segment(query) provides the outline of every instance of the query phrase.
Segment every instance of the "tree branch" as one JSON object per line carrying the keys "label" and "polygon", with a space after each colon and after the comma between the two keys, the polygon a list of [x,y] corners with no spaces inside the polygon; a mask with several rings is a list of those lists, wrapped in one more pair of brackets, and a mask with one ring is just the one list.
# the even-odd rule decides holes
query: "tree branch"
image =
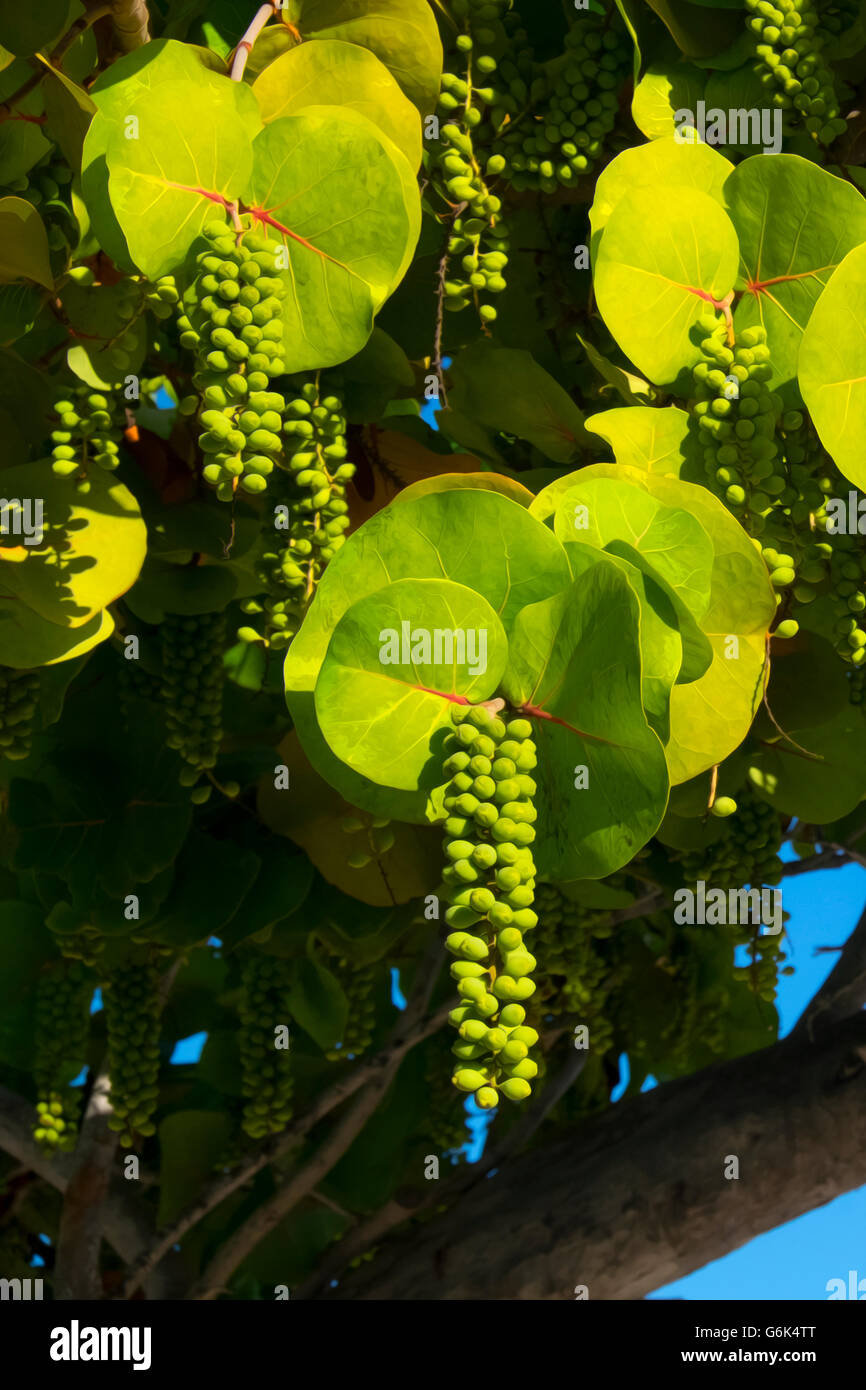
{"label": "tree branch", "polygon": [[103,1292],[100,1269],[100,1253],[103,1234],[104,1206],[111,1180],[111,1174],[118,1136],[108,1129],[107,1120],[112,1112],[109,1099],[110,1079],[107,1069],[103,1067],[94,1082],[74,1155],[75,1165],[66,1187],[61,1213],[55,1266],[54,1295],[56,1300],[84,1299],[100,1300]]}
{"label": "tree branch", "polygon": [[792,1030],[792,1036],[814,1038],[818,1032],[863,1008],[866,1003],[866,908],[864,908],[856,926],[843,947],[839,959],[830,974],[810,1002]]}
{"label": "tree branch", "polygon": [[283,1134],[268,1142],[234,1171],[219,1177],[206,1187],[199,1198],[168,1227],[158,1232],[149,1247],[131,1267],[121,1297],[129,1298],[147,1275],[184,1235],[235,1191],[271,1163],[297,1146],[320,1120],[387,1069],[392,1057],[402,1057],[443,1025],[452,1006],[449,1001],[428,1018],[414,1022],[407,1018],[408,1009],[401,1018],[390,1045],[368,1061],[351,1069],[317,1099]]}
{"label": "tree branch", "polygon": [[[32,1106],[26,1100],[0,1085],[0,1147],[30,1171],[34,1172],[61,1193],[65,1192],[76,1167],[75,1154],[49,1156],[43,1152],[31,1138],[36,1115]],[[103,1205],[101,1216],[105,1238],[125,1264],[134,1262],[153,1240],[152,1210],[147,1203],[140,1202],[128,1193],[128,1184],[116,1178]],[[176,1286],[176,1276],[174,1270],[166,1270],[148,1279],[146,1292],[151,1298],[171,1297]]]}
{"label": "tree branch", "polygon": [[442,1186],[431,1180],[423,1193],[415,1189],[404,1190],[358,1225],[325,1254],[325,1258],[292,1296],[300,1300],[314,1299],[333,1278],[347,1268],[353,1258],[366,1252],[386,1235],[431,1207],[451,1203],[479,1183],[492,1168],[499,1168],[533,1136],[551,1110],[577,1079],[584,1068],[587,1054],[572,1049],[570,1056],[557,1074],[500,1144],[488,1151],[480,1161],[456,1170],[451,1178]]}
{"label": "tree branch", "polygon": [[249,56],[260,33],[274,15],[276,11],[273,3],[268,2],[260,5],[259,9],[236,47],[231,67],[230,76],[232,80],[238,81],[242,80]]}
{"label": "tree branch", "polygon": [[[866,1179],[866,1071],[861,1054],[866,1042],[866,1014],[832,1025],[817,1046],[797,1037],[624,1101],[547,1149],[535,1149],[474,1189],[470,1222],[462,1204],[421,1228],[414,1226],[325,1296],[355,1299],[571,1299],[575,1285],[587,1285],[591,1299],[635,1299],[730,1252],[756,1236],[861,1185]],[[740,1161],[737,1181],[724,1176],[732,1155]]]}
{"label": "tree branch", "polygon": [[377,1108],[393,1081],[408,1049],[398,1042],[408,1028],[413,1028],[424,1016],[445,955],[441,942],[437,938],[419,964],[416,984],[403,1016],[394,1029],[386,1063],[368,1082],[355,1104],[338,1122],[307,1164],[266,1202],[262,1203],[219,1249],[206,1270],[190,1291],[190,1299],[204,1301],[217,1297],[239,1265],[303,1198],[309,1195],[351,1146]]}
{"label": "tree branch", "polygon": [[116,43],[121,52],[128,53],[150,41],[149,22],[146,0],[112,0],[110,10],[112,18],[112,27]]}

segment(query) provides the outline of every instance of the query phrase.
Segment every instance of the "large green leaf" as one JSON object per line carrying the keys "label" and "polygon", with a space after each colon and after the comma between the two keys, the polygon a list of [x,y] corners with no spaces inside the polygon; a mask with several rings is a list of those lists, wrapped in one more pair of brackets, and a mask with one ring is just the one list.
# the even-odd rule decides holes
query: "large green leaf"
{"label": "large green leaf", "polygon": [[340,1042],[345,1031],[348,1014],[348,1001],[337,979],[324,965],[312,958],[302,958],[296,965],[287,1000],[287,1012],[324,1051]]}
{"label": "large green leaf", "polygon": [[[673,478],[615,464],[597,464],[578,475],[583,485],[599,477],[627,481],[653,495],[662,504],[691,514],[709,538],[713,548],[709,604],[705,611],[691,610],[713,651],[712,665],[698,680],[677,684],[671,695],[671,732],[666,751],[672,785],[685,781],[728,756],[745,738],[761,700],[766,656],[766,635],[777,608],[764,564],[746,533],[724,505],[705,488]],[[540,514],[549,513],[548,488],[532,504]],[[560,483],[554,485],[558,506],[565,494]],[[688,587],[682,587],[679,597],[689,606]]]}
{"label": "large green leaf", "polygon": [[506,665],[509,643],[500,619],[486,599],[468,587],[441,579],[404,579],[357,601],[340,619],[331,638],[315,688],[315,703],[320,729],[335,755],[369,780],[402,790],[431,789],[443,784],[442,749],[454,704],[478,703],[493,696]]}
{"label": "large green leaf", "polygon": [[113,746],[65,747],[62,777],[52,786],[14,779],[10,788],[9,813],[18,835],[14,866],[60,875],[75,896],[91,893],[96,884],[118,899],[135,890],[136,882],[149,880],[176,860],[190,825],[191,809],[188,792],[177,784],[177,760],[163,749],[161,730],[139,728],[135,738]]}
{"label": "large green leaf", "polygon": [[[641,699],[648,722],[663,744],[668,741],[670,729],[670,694],[680,674],[683,663],[683,645],[677,611],[669,593],[657,580],[622,556],[606,552],[605,558],[613,561],[624,573],[639,600],[640,610],[639,632],[641,664]],[[579,580],[586,572],[601,560],[600,548],[570,540],[566,546],[575,580]]]}
{"label": "large green leaf", "polygon": [[442,68],[442,47],[433,11],[425,0],[349,0],[304,0],[298,24],[302,39],[339,39],[369,49],[389,68],[410,100],[425,114],[434,110]]}
{"label": "large green leaf", "polygon": [[657,499],[632,487],[627,479],[577,476],[577,483],[562,496],[555,517],[555,532],[566,545],[574,571],[573,543],[592,546],[621,561],[641,601],[641,651],[645,697],[650,699],[647,710],[664,742],[668,739],[668,700],[673,683],[694,681],[705,673],[712,661],[712,649],[697,623],[708,607],[713,547],[702,527],[687,510],[660,504]]}
{"label": "large green leaf", "polygon": [[174,884],[159,913],[156,921],[147,928],[148,939],[179,948],[188,947],[213,935],[220,936],[222,927],[234,918],[262,868],[258,856],[229,841],[218,841],[194,830],[187,839],[177,860]]}
{"label": "large green leaf", "polygon": [[32,1047],[35,1028],[35,995],[40,973],[46,961],[54,958],[56,949],[44,924],[44,914],[40,908],[28,902],[5,900],[0,902],[0,1058],[23,1069],[32,1065]]}
{"label": "large green leaf", "polygon": [[[149,345],[149,327],[138,297],[130,298],[130,282],[122,280],[112,285],[83,286],[72,283],[64,286],[61,299],[73,331],[73,340],[67,351],[67,363],[78,378],[97,390],[122,390],[126,374],[139,372]],[[127,359],[121,367],[116,363],[116,352],[124,353]]]}
{"label": "large green leaf", "polygon": [[251,141],[260,125],[257,103],[245,84],[201,77],[201,101],[206,104],[207,119],[203,122],[189,77],[167,81],[160,85],[158,103],[149,90],[129,91],[121,122],[99,111],[93,122],[93,128],[110,119],[113,127],[106,148],[111,203],[135,265],[150,278],[162,277],[182,264],[203,227],[214,218],[214,203],[225,205],[236,200],[249,182],[253,159]]}
{"label": "large green leaf", "polygon": [[263,71],[253,85],[264,122],[299,113],[304,107],[335,105],[358,110],[380,128],[404,155],[412,168],[417,169],[421,160],[421,126],[418,113],[387,68],[370,50],[348,42],[329,40],[298,46],[280,56]]}
{"label": "large green leaf", "polygon": [[0,282],[12,282],[23,279],[32,281],[49,289],[53,289],[54,281],[50,265],[48,243],[44,225],[38,212],[29,201],[15,197],[0,198]]}
{"label": "large green leaf", "polygon": [[421,222],[420,200],[412,171],[404,156],[371,121],[354,109],[323,106],[306,108],[302,113],[273,121],[255,138],[253,175],[242,194],[251,213],[285,248],[289,268],[283,272],[291,291],[283,301],[285,370],[292,372],[341,363],[362,349],[373,329],[373,317],[401,279],[417,244]]}
{"label": "large green leaf", "polygon": [[639,189],[655,190],[657,198],[659,189],[687,188],[702,192],[723,204],[723,186],[734,166],[714,148],[702,143],[682,143],[670,135],[624,150],[606,166],[597,179],[590,215],[593,261],[596,255],[601,235],[614,210],[624,196]]}
{"label": "large green leaf", "polygon": [[286,699],[306,754],[319,773],[353,805],[397,819],[424,822],[426,795],[383,793],[342,765],[331,753],[316,724],[312,696],[330,636],[342,614],[358,599],[399,578],[447,578],[472,588],[487,599],[508,630],[520,608],[569,585],[572,580],[564,550],[549,530],[532,519],[524,506],[492,490],[464,488],[459,480],[447,490],[426,495],[424,482],[403,492],[400,502],[380,511],[352,535],[328,566],[312,604],[285,660]]}
{"label": "large green leaf", "polygon": [[858,488],[866,490],[866,248],[865,244],[849,252],[833,275],[813,311],[802,340],[798,366],[800,390],[822,443],[846,478]]}
{"label": "large green leaf", "polygon": [[733,41],[742,29],[742,16],[723,13],[728,4],[715,0],[711,10],[704,0],[647,0],[651,7],[661,19],[684,56],[691,58],[714,55]]}
{"label": "large green leaf", "polygon": [[[309,868],[311,861],[326,880],[354,898],[375,906],[389,906],[422,897],[436,873],[441,851],[438,835],[415,826],[397,823],[392,827],[394,843],[390,850],[377,852],[370,835],[371,817],[364,818],[312,767],[294,730],[278,746],[278,760],[289,769],[289,786],[277,788],[272,775],[261,778],[256,808],[265,824],[279,835],[289,837],[306,852],[296,858]],[[363,868],[348,864],[348,857],[361,849],[370,859]],[[350,816],[364,825],[350,835],[342,827],[343,819]],[[280,841],[284,876],[297,861],[287,856]],[[257,884],[256,906],[261,892]]]}
{"label": "large green leaf", "polygon": [[[586,570],[571,589],[521,610],[510,643],[508,669],[501,688],[511,703],[531,718],[538,751],[537,837],[534,848],[539,873],[550,878],[602,877],[625,864],[653,834],[664,814],[669,789],[664,753],[658,737],[649,726],[642,708],[638,599],[619,565],[599,555],[597,563]],[[576,787],[577,769],[588,768],[588,786]]]}
{"label": "large green leaf", "polygon": [[[133,270],[133,263],[109,196],[107,154],[109,143],[115,134],[124,129],[124,118],[143,94],[153,108],[157,106],[156,90],[173,81],[182,81],[186,87],[188,107],[192,113],[208,110],[210,93],[227,82],[223,65],[206,50],[169,39],[158,39],[116,59],[96,80],[89,92],[98,112],[87,132],[82,152],[82,193],[93,231],[100,245],[119,268]],[[239,97],[248,120],[256,123],[248,135],[252,139],[259,121],[256,103],[251,104],[247,98]]]}
{"label": "large green leaf", "polygon": [[39,125],[23,121],[7,121],[0,124],[0,183],[7,185],[28,174],[39,161],[51,151],[50,142],[45,138]]}
{"label": "large green leaf", "polygon": [[20,56],[29,56],[58,39],[66,28],[72,11],[81,8],[72,0],[39,0],[39,4],[17,3],[4,5],[0,18],[0,44],[11,53]]}
{"label": "large green leaf", "polygon": [[[518,436],[533,444],[550,459],[566,464],[576,458],[579,443],[587,443],[582,413],[563,387],[535,361],[529,352],[502,347],[482,339],[460,354],[450,370],[453,384],[449,391],[449,407],[484,428]],[[438,413],[439,424],[446,434],[449,430],[450,409]]]}
{"label": "large green leaf", "polygon": [[660,199],[658,190],[643,188],[622,196],[607,222],[595,263],[595,287],[599,310],[623,351],[645,375],[658,384],[673,382],[684,369],[691,368],[700,358],[700,349],[692,329],[710,301],[718,303],[732,290],[737,269],[738,249],[735,229],[719,204],[706,194],[681,186],[670,199]]}
{"label": "large green leaf", "polygon": [[192,1202],[212,1175],[230,1142],[234,1121],[227,1112],[216,1110],[176,1110],[161,1121],[159,1128],[160,1174],[157,1220],[160,1225],[172,1222],[187,1205]]}
{"label": "large green leaf", "polygon": [[604,549],[624,541],[635,550],[659,577],[667,582],[694,616],[700,620],[709,607],[713,546],[698,520],[685,508],[668,505],[651,492],[634,486],[632,470],[623,478],[587,469],[576,475],[574,484],[561,498],[555,517],[555,533],[561,541],[579,541]]}
{"label": "large green leaf", "polygon": [[[824,824],[850,813],[866,794],[866,723],[859,708],[848,705],[831,719],[814,726],[786,729],[791,742],[774,732],[772,746],[768,739],[753,757],[749,775],[753,783],[780,812],[814,824]],[[803,756],[803,749],[815,755],[818,761]]]}
{"label": "large green leaf", "polygon": [[740,164],[725,184],[725,202],[739,238],[741,271],[738,288],[744,290],[736,308],[735,321],[738,330],[760,322],[766,327],[776,387],[796,378],[799,345],[813,310],[833,272],[849,251],[866,241],[866,198],[849,182],[796,155],[782,154],[775,156],[755,155]]}
{"label": "large green leaf", "polygon": [[586,429],[598,434],[610,444],[617,462],[632,467],[645,468],[648,472],[678,477],[683,476],[689,481],[697,481],[703,477],[703,462],[696,447],[689,413],[676,407],[659,408],[637,406],[629,408],[620,407],[587,418]]}
{"label": "large green leaf", "polygon": [[[55,477],[47,462],[23,465],[3,472],[4,495],[21,498],[34,497],[44,503],[44,544],[23,548],[25,557],[21,562],[0,564],[0,594],[23,600],[31,609],[52,623],[75,628],[87,623],[102,609],[125,593],[137,579],[145,556],[147,535],[138,504],[130,492],[109,474],[97,468],[91,469],[89,493],[78,494],[69,480]],[[66,547],[60,556],[50,546],[52,526],[62,528]]]}
{"label": "large green leaf", "polygon": [[28,669],[65,662],[85,654],[110,637],[114,631],[114,622],[108,610],[102,610],[79,627],[60,626],[40,616],[19,600],[0,597],[0,663],[18,669]]}

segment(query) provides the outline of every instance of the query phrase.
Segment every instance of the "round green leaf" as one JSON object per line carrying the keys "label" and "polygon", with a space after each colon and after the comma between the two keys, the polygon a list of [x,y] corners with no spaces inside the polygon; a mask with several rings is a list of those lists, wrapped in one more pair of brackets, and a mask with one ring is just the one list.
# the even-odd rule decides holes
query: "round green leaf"
{"label": "round green leaf", "polygon": [[[603,437],[611,447],[617,462],[624,465],[645,469],[649,472],[678,477],[685,468],[687,480],[693,480],[688,474],[695,472],[695,481],[703,472],[703,460],[694,460],[694,437],[688,413],[674,406],[663,408],[636,406],[604,411],[587,419],[585,428]],[[538,510],[539,519],[546,519]],[[539,494],[538,503],[544,494]]]}
{"label": "round green leaf", "polygon": [[12,196],[0,199],[0,281],[29,280],[53,290],[54,281],[50,266],[48,242],[43,222],[35,207],[24,199]]}
{"label": "round green leaf", "polygon": [[822,443],[846,478],[858,488],[866,491],[866,248],[866,243],[849,252],[833,275],[815,307],[803,336],[799,357],[799,384],[802,395]]}
{"label": "round green leaf", "polygon": [[25,175],[51,150],[51,144],[44,136],[39,125],[27,122],[8,121],[0,124],[0,184],[8,185]]}
{"label": "round green leaf", "polygon": [[[155,279],[181,266],[205,224],[214,219],[214,203],[233,202],[247,184],[252,166],[251,136],[259,122],[257,105],[245,84],[201,79],[208,119],[202,120],[188,79],[168,81],[160,86],[158,103],[150,92],[130,93],[121,123],[116,121],[106,149],[110,199],[134,263],[147,277]],[[94,125],[108,118],[100,112],[94,119]]]}
{"label": "round green leaf", "polygon": [[524,350],[504,348],[483,339],[461,353],[451,368],[452,386],[449,391],[449,410],[438,412],[439,423],[447,433],[452,410],[485,428],[515,435],[533,444],[549,458],[562,463],[572,462],[577,455],[579,442],[585,442],[582,413],[563,387]]}
{"label": "round green leaf", "polygon": [[597,474],[594,469],[584,469],[576,477],[576,482],[562,497],[556,512],[554,530],[560,540],[583,542],[602,550],[625,541],[651,568],[653,572],[670,586],[697,619],[704,615],[709,607],[713,546],[698,520],[686,509],[666,504],[652,493],[634,485],[632,469],[625,477]]}
{"label": "round green leaf", "polygon": [[[670,591],[685,602],[712,649],[712,663],[702,676],[688,683],[677,684],[671,695],[671,734],[665,749],[672,785],[685,781],[726,758],[745,738],[761,700],[766,654],[766,635],[777,608],[764,563],[744,530],[725,506],[704,487],[617,464],[596,464],[571,477],[586,486],[595,478],[629,481],[669,507],[689,513],[707,535],[713,547],[709,603],[703,612],[691,608],[688,585]],[[549,488],[532,504],[541,512],[550,510]],[[557,493],[560,504],[567,489]]]}
{"label": "round green leaf", "polygon": [[445,577],[470,587],[487,599],[509,630],[520,608],[572,583],[566,553],[550,531],[530,518],[526,507],[492,490],[460,488],[400,500],[379,512],[349,538],[327,568],[303,624],[287,654],[284,672],[287,703],[305,752],[316,770],[352,804],[378,814],[422,822],[427,818],[425,796],[383,792],[336,760],[317,725],[312,696],[332,631],[353,602],[397,579]]}
{"label": "round green leaf", "polygon": [[[159,39],[119,58],[97,79],[89,93],[97,108],[97,115],[90,124],[82,149],[82,193],[93,232],[101,246],[118,267],[127,270],[135,269],[110,198],[106,157],[110,141],[118,131],[124,132],[124,117],[132,112],[143,96],[153,109],[160,106],[154,92],[170,82],[183,82],[186,92],[185,105],[187,121],[197,112],[210,110],[210,92],[224,87],[228,83],[223,64],[206,50],[172,40]],[[257,104],[244,84],[231,84],[246,94],[235,98],[242,106],[249,141],[260,126]],[[205,131],[206,123],[199,121],[200,129]]]}
{"label": "round green leaf", "polygon": [[[641,699],[648,722],[663,743],[668,741],[670,729],[669,716],[670,694],[681,673],[684,646],[680,630],[679,613],[668,592],[655,578],[630,562],[626,555],[613,554],[607,550],[603,557],[613,562],[623,571],[638,599],[640,607],[639,637],[641,660]],[[589,545],[569,540],[566,547],[575,580],[579,580],[586,571],[602,559],[602,551]]]}
{"label": "round green leaf", "polygon": [[431,789],[441,784],[444,734],[452,727],[452,705],[480,702],[493,696],[505,668],[509,643],[498,615],[484,598],[465,586],[440,579],[407,579],[391,584],[358,601],[340,619],[331,638],[315,688],[315,707],[321,731],[336,756],[372,781],[402,790]]}
{"label": "round green leaf", "polygon": [[[44,544],[20,547],[25,557],[19,562],[0,565],[0,594],[16,597],[51,623],[76,629],[89,622],[96,614],[127,591],[136,580],[145,557],[147,537],[138,504],[126,487],[98,468],[91,469],[91,491],[79,495],[70,480],[55,477],[46,461],[6,470],[3,475],[4,497],[44,503]],[[50,525],[62,525],[68,546],[58,561],[55,551],[48,546]]]}
{"label": "round green leaf", "polygon": [[340,39],[369,49],[389,68],[406,94],[423,115],[434,109],[442,70],[442,46],[433,10],[426,0],[377,0],[372,6],[368,0],[304,0],[298,26],[303,39]]}
{"label": "round green leaf", "polygon": [[333,365],[344,361],[362,349],[373,329],[373,317],[401,279],[418,241],[421,216],[417,185],[405,157],[365,116],[349,108],[309,107],[300,114],[273,121],[255,138],[253,174],[243,194],[246,209],[285,247],[289,268],[283,272],[292,292],[283,300],[285,370],[292,372]]}
{"label": "round green leaf", "polygon": [[298,46],[281,55],[262,72],[253,85],[264,122],[299,113],[304,107],[334,105],[357,110],[378,126],[405,156],[412,169],[417,169],[421,160],[421,126],[418,113],[387,68],[371,51],[356,44],[332,39]]}
{"label": "round green leaf", "polygon": [[738,288],[743,290],[734,317],[738,330],[761,322],[766,329],[776,387],[796,378],[798,354],[803,334],[815,306],[836,267],[849,252],[866,240],[866,200],[852,184],[795,155],[782,154],[775,156],[755,155],[740,164],[725,184],[725,202],[739,238],[741,266]]}
{"label": "round green leaf", "polygon": [[658,206],[660,188],[690,188],[706,194],[723,204],[723,187],[734,166],[713,148],[703,143],[680,143],[672,134],[623,151],[608,164],[597,179],[593,203],[590,211],[593,261],[601,234],[615,208],[624,196],[639,189],[655,190]]}
{"label": "round green leaf", "polygon": [[[81,625],[73,628],[60,626],[42,617],[19,600],[0,596],[0,649],[3,664],[18,669],[27,669],[56,664],[82,656],[110,637],[114,630],[114,622],[108,610],[103,610]],[[0,579],[4,571],[0,568]]]}
{"label": "round green leaf", "polygon": [[640,371],[658,384],[670,382],[700,359],[700,349],[692,330],[709,301],[721,301],[733,287],[739,257],[735,228],[717,202],[704,193],[681,187],[673,198],[661,199],[658,190],[639,189],[621,198],[606,224],[595,265],[595,287],[599,311],[622,349]]}
{"label": "round green leaf", "polygon": [[669,790],[663,745],[648,724],[642,706],[638,599],[618,564],[600,556],[569,590],[523,609],[516,619],[502,692],[531,719],[538,753],[537,837],[533,848],[540,875],[554,879],[603,877],[628,862],[651,837],[664,815]]}

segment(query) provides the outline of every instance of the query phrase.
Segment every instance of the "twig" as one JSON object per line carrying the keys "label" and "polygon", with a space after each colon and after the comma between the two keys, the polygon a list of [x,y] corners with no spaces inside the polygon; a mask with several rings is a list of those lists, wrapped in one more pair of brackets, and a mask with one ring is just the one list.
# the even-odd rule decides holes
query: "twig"
{"label": "twig", "polygon": [[445,284],[449,260],[449,254],[446,240],[446,247],[440,259],[437,274],[437,309],[432,363],[438,377],[440,402],[446,410],[448,406],[442,359],[443,355],[442,350],[444,322]]}
{"label": "twig", "polygon": [[220,1176],[207,1186],[195,1203],[182,1212],[172,1225],[157,1232],[151,1244],[130,1269],[120,1297],[129,1299],[151,1271],[186,1233],[234,1192],[272,1162],[298,1145],[318,1122],[383,1071],[395,1053],[402,1057],[443,1025],[452,1007],[450,1001],[427,1019],[413,1022],[402,1016],[392,1043],[370,1060],[353,1068],[317,1098],[309,1109],[281,1135],[265,1144],[234,1172]]}
{"label": "twig", "polygon": [[[309,1195],[352,1145],[390,1087],[402,1063],[404,1051],[393,1045],[389,1058],[377,1077],[370,1080],[356,1102],[337,1124],[306,1165],[267,1201],[261,1204],[221,1246],[202,1275],[190,1289],[190,1300],[207,1301],[215,1298],[237,1268],[267,1234],[274,1230],[303,1198]],[[393,1039],[395,1043],[407,1021],[410,1025],[423,1017],[444,958],[444,949],[437,939],[419,964],[418,978],[403,1018],[394,1031]]]}
{"label": "twig", "polygon": [[853,861],[847,852],[840,854],[833,851],[827,851],[801,860],[783,863],[781,872],[783,877],[792,877],[818,870],[842,868]]}
{"label": "twig", "polygon": [[790,1038],[808,1034],[810,1041],[814,1041],[816,1028],[819,1022],[822,1028],[837,1023],[861,1009],[866,1002],[866,909],[865,907],[854,929],[841,952],[840,958],[791,1031]]}
{"label": "twig", "polygon": [[276,6],[270,2],[262,4],[236,47],[230,73],[231,79],[235,81],[242,80],[249,56],[258,37],[261,32],[276,12]]}

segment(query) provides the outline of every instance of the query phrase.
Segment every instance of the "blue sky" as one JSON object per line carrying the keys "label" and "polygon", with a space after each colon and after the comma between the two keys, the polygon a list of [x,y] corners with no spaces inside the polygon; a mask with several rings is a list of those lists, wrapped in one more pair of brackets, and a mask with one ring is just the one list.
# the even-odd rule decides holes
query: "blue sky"
{"label": "blue sky", "polygon": [[[658,1289],[651,1297],[696,1300],[827,1300],[826,1282],[837,1277],[848,1282],[848,1270],[858,1270],[858,1278],[866,1278],[866,1187],[862,1187],[814,1211],[758,1237],[732,1253],[679,1280]],[[789,961],[797,971],[792,977],[781,977],[778,1002],[782,1036],[788,1033],[837,960],[836,952],[815,955],[815,947],[841,945],[854,929],[866,898],[866,869],[851,864],[840,870],[824,870],[783,881],[783,903],[791,918],[787,926]]]}

